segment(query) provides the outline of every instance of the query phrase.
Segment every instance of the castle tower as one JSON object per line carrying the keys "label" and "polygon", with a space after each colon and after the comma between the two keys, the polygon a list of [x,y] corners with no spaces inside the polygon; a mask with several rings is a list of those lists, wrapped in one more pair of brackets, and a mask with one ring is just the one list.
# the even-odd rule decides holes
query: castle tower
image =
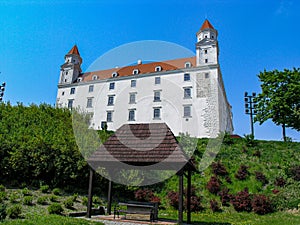
{"label": "castle tower", "polygon": [[202,66],[212,64],[218,64],[218,57],[219,53],[217,37],[218,33],[207,19],[206,19],[199,30],[196,35],[197,36],[196,51],[196,62],[197,66]]}
{"label": "castle tower", "polygon": [[81,58],[78,50],[77,45],[74,45],[70,51],[65,55],[65,62],[61,67],[59,84],[70,84],[76,82],[78,77],[81,73],[81,68],[82,58]]}

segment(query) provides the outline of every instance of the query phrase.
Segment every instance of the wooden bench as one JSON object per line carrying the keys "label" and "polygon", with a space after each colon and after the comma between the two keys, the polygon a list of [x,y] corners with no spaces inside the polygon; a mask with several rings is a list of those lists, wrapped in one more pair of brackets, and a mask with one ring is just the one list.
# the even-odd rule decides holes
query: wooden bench
{"label": "wooden bench", "polygon": [[[143,202],[132,202],[122,203],[120,202],[114,209],[114,219],[115,219],[117,215],[119,219],[120,212],[121,213],[125,213],[125,220],[127,214],[132,214],[149,215],[149,220],[152,222],[158,219],[158,205],[157,203]],[[126,209],[122,209],[125,207],[126,207]]]}

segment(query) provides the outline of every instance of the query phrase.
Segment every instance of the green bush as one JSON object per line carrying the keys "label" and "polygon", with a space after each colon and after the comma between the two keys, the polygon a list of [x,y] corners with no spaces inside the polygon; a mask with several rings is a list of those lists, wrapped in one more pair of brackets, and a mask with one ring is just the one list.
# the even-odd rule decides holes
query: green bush
{"label": "green bush", "polygon": [[5,204],[1,204],[0,207],[0,222],[4,220],[5,219],[7,214],[6,211],[7,206]]}
{"label": "green bush", "polygon": [[40,187],[40,191],[43,193],[47,193],[49,190],[49,185],[43,185],[41,186]]}
{"label": "green bush", "polygon": [[62,205],[58,203],[55,203],[51,204],[49,207],[48,205],[48,210],[49,214],[58,214],[58,215],[62,214],[63,210],[62,206],[60,206]]}
{"label": "green bush", "polygon": [[9,197],[9,201],[12,203],[17,203],[19,198],[18,193],[16,192],[12,192]]}
{"label": "green bush", "polygon": [[45,196],[40,196],[39,198],[38,196],[37,203],[41,205],[46,205],[47,203],[47,199],[49,199]]}
{"label": "green bush", "polygon": [[0,187],[0,192],[5,192],[5,186],[1,184]]}
{"label": "green bush", "polygon": [[78,198],[78,193],[74,193],[73,196],[73,201],[76,202]]}
{"label": "green bush", "polygon": [[50,201],[53,202],[58,202],[58,197],[55,195],[51,195],[49,198]]}
{"label": "green bush", "polygon": [[31,196],[25,196],[23,199],[23,204],[26,205],[30,206],[33,205],[33,197]]}
{"label": "green bush", "polygon": [[73,197],[70,197],[66,199],[63,203],[66,208],[71,209],[72,209],[74,204]]}
{"label": "green bush", "polygon": [[22,212],[22,207],[19,205],[15,205],[11,206],[10,208],[8,208],[6,212],[9,218],[14,219],[20,218],[20,216]]}
{"label": "green bush", "polygon": [[52,193],[55,195],[61,195],[61,190],[58,188],[54,188],[56,189],[53,189]]}
{"label": "green bush", "polygon": [[0,203],[1,203],[6,199],[7,193],[2,191],[0,191]]}
{"label": "green bush", "polygon": [[22,194],[25,196],[31,196],[32,194],[28,188],[24,188],[22,191]]}
{"label": "green bush", "polygon": [[88,202],[88,198],[87,197],[83,197],[82,200],[82,205],[87,206]]}

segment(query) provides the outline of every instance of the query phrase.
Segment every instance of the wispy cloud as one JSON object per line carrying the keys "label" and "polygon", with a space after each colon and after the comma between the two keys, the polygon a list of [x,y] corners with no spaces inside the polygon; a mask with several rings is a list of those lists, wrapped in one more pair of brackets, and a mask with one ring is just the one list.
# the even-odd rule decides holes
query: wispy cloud
{"label": "wispy cloud", "polygon": [[286,16],[290,14],[290,11],[292,7],[293,3],[294,2],[290,1],[282,0],[279,5],[277,9],[275,11],[275,15],[286,15]]}

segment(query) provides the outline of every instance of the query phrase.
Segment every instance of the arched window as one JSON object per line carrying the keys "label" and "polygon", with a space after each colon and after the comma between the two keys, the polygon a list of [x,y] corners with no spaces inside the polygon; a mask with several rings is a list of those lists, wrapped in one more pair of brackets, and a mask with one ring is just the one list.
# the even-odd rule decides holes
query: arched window
{"label": "arched window", "polygon": [[155,68],[155,72],[158,72],[162,70],[162,67],[160,66],[156,66]]}
{"label": "arched window", "polygon": [[185,64],[185,68],[190,68],[191,67],[191,63],[190,62],[186,62]]}
{"label": "arched window", "polygon": [[92,78],[92,80],[98,80],[98,76],[97,75],[93,75]]}
{"label": "arched window", "polygon": [[112,77],[117,77],[118,75],[118,73],[117,72],[113,72],[112,75]]}
{"label": "arched window", "polygon": [[134,69],[132,73],[134,75],[135,75],[139,74],[139,70],[138,69]]}

